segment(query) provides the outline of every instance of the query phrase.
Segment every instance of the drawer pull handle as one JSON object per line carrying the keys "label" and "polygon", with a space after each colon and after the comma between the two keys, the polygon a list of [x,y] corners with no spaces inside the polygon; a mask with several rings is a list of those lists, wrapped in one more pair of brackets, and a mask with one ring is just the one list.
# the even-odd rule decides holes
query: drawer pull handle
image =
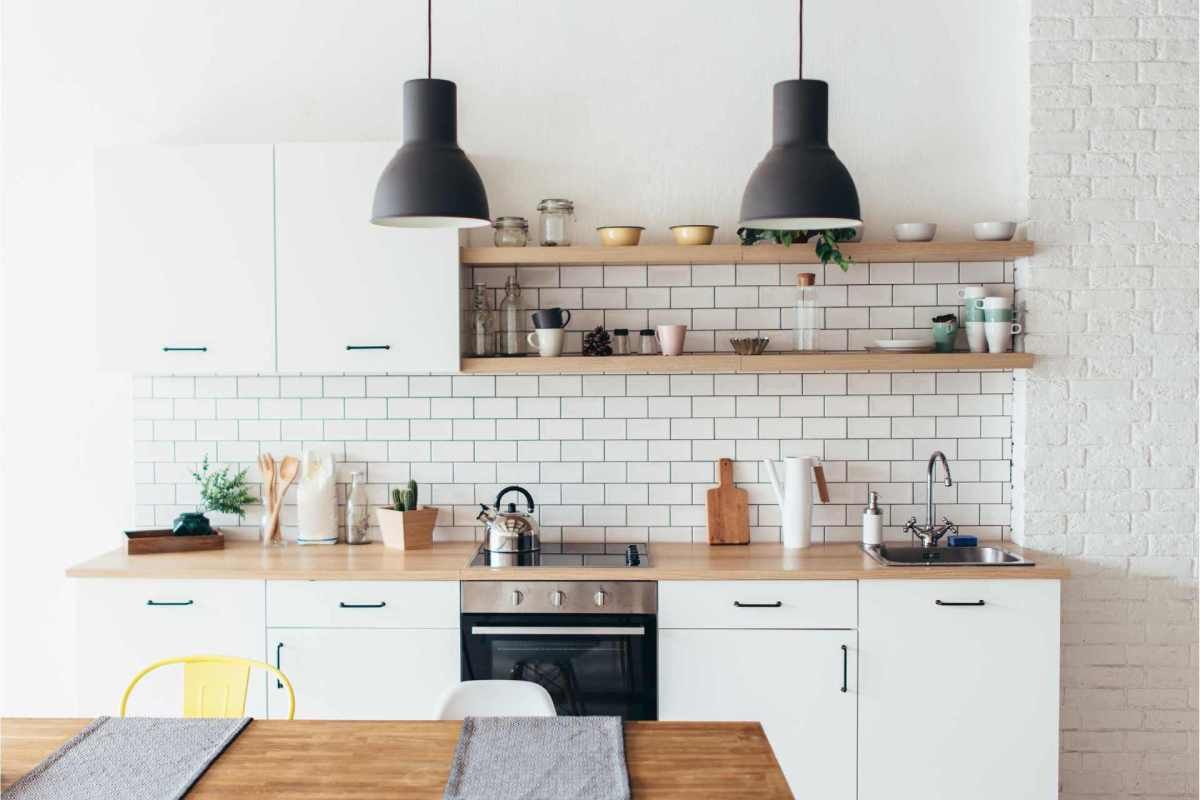
{"label": "drawer pull handle", "polygon": [[205,346],[165,346],[161,349],[165,352],[207,352],[208,348]]}
{"label": "drawer pull handle", "polygon": [[[275,665],[277,670],[281,671],[281,650],[284,645],[282,642],[278,642],[276,648]],[[277,689],[282,689],[284,684],[277,678]]]}
{"label": "drawer pull handle", "polygon": [[183,601],[163,601],[147,600],[146,605],[154,607],[187,606],[190,606],[194,604],[194,600],[189,600]]}
{"label": "drawer pull handle", "polygon": [[735,600],[733,604],[735,607],[742,608],[782,608],[782,601],[776,601],[772,603],[745,603]]}
{"label": "drawer pull handle", "polygon": [[843,666],[843,678],[840,691],[845,694],[848,690],[848,649],[847,645],[843,644],[841,646]]}
{"label": "drawer pull handle", "polygon": [[985,601],[981,599],[981,600],[970,602],[949,602],[938,599],[934,601],[936,605],[947,607],[964,606],[981,607],[985,605]]}
{"label": "drawer pull handle", "polygon": [[346,351],[352,351],[379,350],[390,350],[390,345],[384,344],[382,345],[346,345]]}
{"label": "drawer pull handle", "polygon": [[339,602],[339,607],[345,609],[367,609],[382,608],[386,606],[386,602],[381,601],[377,603],[353,603]]}

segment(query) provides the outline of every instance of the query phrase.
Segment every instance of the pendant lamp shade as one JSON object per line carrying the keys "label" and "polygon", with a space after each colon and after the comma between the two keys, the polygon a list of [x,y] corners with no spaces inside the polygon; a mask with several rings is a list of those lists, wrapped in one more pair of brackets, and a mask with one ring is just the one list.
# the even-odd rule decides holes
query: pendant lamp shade
{"label": "pendant lamp shade", "polygon": [[376,186],[371,223],[396,227],[439,228],[466,228],[490,225],[487,197],[482,179],[457,142],[457,115],[456,84],[446,80],[427,78],[406,81],[403,88],[403,144],[384,170]]}
{"label": "pendant lamp shade", "polygon": [[850,173],[828,145],[828,85],[825,81],[798,79],[775,83],[773,93],[773,145],[752,174],[743,195],[739,226],[769,230],[820,230],[859,227],[862,223],[858,194]]}

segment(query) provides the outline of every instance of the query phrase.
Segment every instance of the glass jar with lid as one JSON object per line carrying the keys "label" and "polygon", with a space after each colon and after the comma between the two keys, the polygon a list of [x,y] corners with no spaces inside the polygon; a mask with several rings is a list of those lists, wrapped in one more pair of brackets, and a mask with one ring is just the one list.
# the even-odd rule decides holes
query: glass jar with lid
{"label": "glass jar with lid", "polygon": [[489,299],[489,291],[484,284],[474,284],[472,296],[472,307],[469,320],[470,334],[470,355],[478,357],[487,357],[494,356],[496,351],[496,331],[494,314]]}
{"label": "glass jar with lid", "polygon": [[572,224],[574,220],[574,204],[571,200],[550,198],[542,200],[537,206],[540,213],[540,245],[545,246],[569,246],[572,242]]}
{"label": "glass jar with lid", "polygon": [[497,218],[493,225],[494,231],[494,246],[499,247],[526,247],[528,236],[528,223],[525,218],[517,216],[503,216]]}

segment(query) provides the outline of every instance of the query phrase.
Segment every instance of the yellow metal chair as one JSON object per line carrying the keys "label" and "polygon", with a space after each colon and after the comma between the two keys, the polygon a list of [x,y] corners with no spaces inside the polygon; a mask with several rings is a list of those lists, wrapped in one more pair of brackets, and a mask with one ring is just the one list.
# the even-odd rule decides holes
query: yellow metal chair
{"label": "yellow metal chair", "polygon": [[120,716],[125,717],[128,699],[138,682],[152,671],[168,665],[184,664],[184,689],[183,718],[217,718],[240,717],[244,715],[250,671],[253,666],[274,673],[279,684],[287,689],[289,698],[288,720],[294,719],[295,695],[289,679],[277,668],[267,663],[247,658],[212,655],[203,655],[164,659],[149,665],[134,677],[123,694],[120,707]]}

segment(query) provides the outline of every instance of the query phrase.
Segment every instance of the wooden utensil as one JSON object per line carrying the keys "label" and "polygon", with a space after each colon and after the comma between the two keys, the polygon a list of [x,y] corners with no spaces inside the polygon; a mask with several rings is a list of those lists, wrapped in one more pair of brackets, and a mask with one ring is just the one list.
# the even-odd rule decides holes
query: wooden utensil
{"label": "wooden utensil", "polygon": [[822,464],[816,464],[813,469],[817,485],[819,498],[822,503],[830,503],[829,493],[825,475]]}
{"label": "wooden utensil", "polygon": [[732,544],[748,544],[750,540],[748,517],[748,491],[733,486],[733,461],[728,458],[722,458],[717,461],[719,482],[715,488],[706,491],[706,501],[708,539],[709,545]]}
{"label": "wooden utensil", "polygon": [[279,483],[277,487],[277,494],[272,507],[270,530],[274,531],[279,524],[279,517],[286,493],[298,475],[300,464],[299,459],[293,456],[287,456],[280,462],[279,471]]}

